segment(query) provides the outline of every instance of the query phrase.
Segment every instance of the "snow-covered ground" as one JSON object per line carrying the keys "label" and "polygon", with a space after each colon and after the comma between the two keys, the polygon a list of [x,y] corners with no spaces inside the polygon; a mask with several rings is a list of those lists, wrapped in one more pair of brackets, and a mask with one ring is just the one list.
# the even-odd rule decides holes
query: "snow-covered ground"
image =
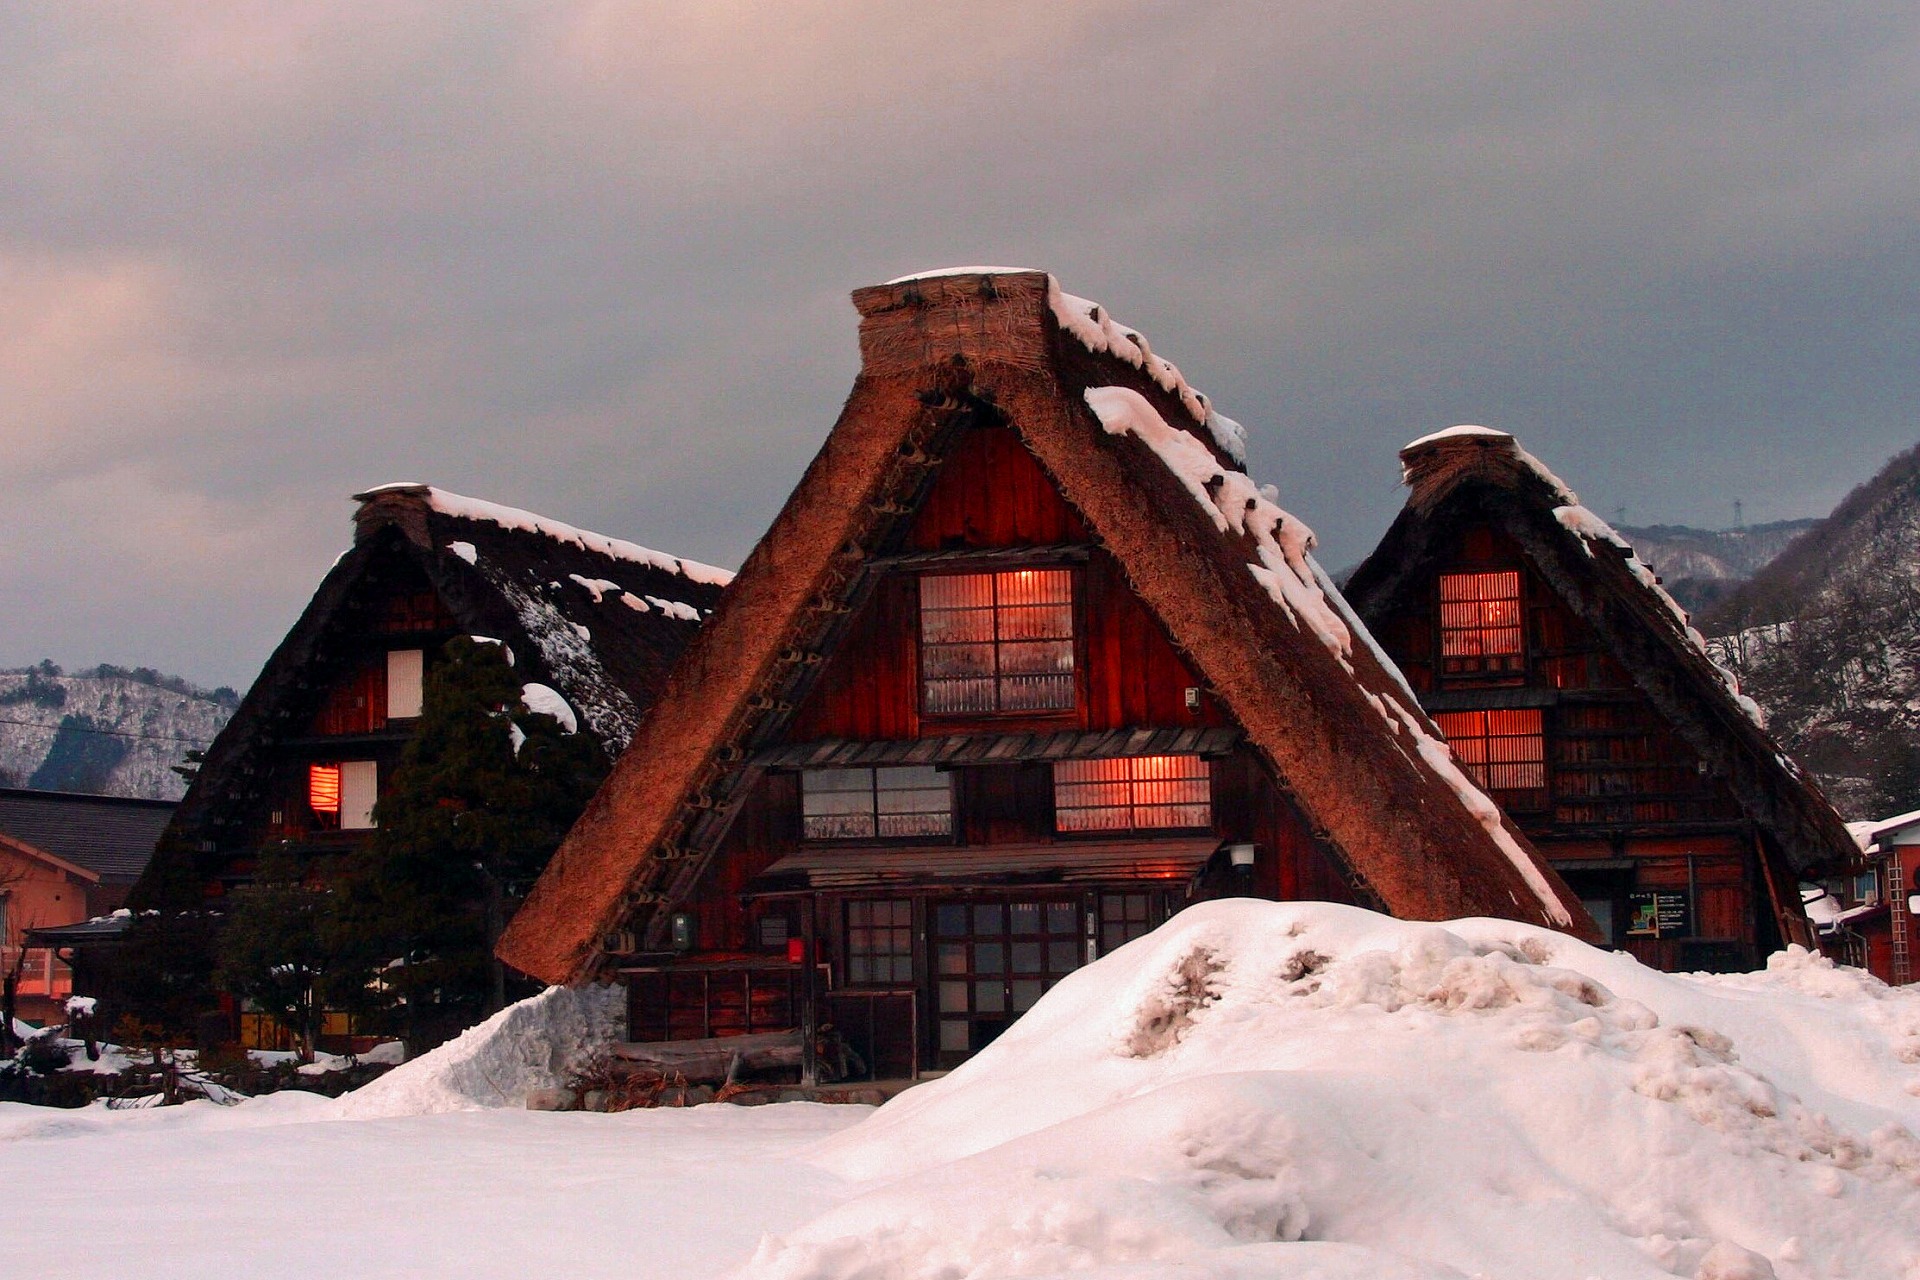
{"label": "snow-covered ground", "polygon": [[806,1104],[599,1115],[525,1112],[504,1104],[565,1068],[548,1034],[603,1035],[596,997],[552,993],[336,1102],[285,1094],[240,1104],[122,1112],[0,1108],[0,1225],[56,1230],[66,1274],[140,1274],[568,1276],[739,1276],[850,1280],[986,1277],[1627,1277],[1920,1279],[1920,997],[1803,955],[1777,957],[1767,973],[1722,978],[1666,976],[1543,930],[1491,920],[1413,925],[1334,905],[1208,903],[1065,981],[996,1044],[950,1076],[914,1089],[880,1111]]}

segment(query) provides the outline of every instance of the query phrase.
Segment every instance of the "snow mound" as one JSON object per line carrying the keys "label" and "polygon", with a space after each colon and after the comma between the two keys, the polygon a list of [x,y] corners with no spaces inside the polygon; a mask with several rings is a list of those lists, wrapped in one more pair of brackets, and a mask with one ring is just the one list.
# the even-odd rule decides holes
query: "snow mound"
{"label": "snow mound", "polygon": [[1725,977],[1666,975],[1546,930],[1494,919],[1412,924],[1333,904],[1235,901],[1195,906],[1155,933],[1068,977],[1000,1039],[949,1076],[908,1091],[864,1123],[815,1147],[813,1161],[869,1188],[795,1232],[766,1239],[741,1275],[811,1280],[1056,1275],[1698,1277],[1920,1276],[1920,1068],[1920,992],[1891,989],[1804,952],[1784,954],[1762,973]]}
{"label": "snow mound", "polygon": [[561,1085],[571,1069],[590,1052],[619,1038],[624,1029],[623,991],[618,987],[599,986],[575,989],[554,987],[509,1007],[437,1049],[399,1067],[338,1100],[337,1117],[343,1119],[369,1119],[520,1106],[529,1090]]}

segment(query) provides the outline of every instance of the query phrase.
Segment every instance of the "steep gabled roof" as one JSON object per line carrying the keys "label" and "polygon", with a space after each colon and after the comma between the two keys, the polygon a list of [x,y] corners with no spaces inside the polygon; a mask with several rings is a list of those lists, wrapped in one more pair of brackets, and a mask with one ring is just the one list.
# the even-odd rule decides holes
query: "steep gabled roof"
{"label": "steep gabled roof", "polygon": [[500,956],[545,981],[576,981],[596,969],[604,934],[644,907],[649,945],[658,945],[667,909],[690,892],[758,768],[753,756],[773,743],[911,517],[951,442],[970,426],[1006,425],[1018,436],[1101,543],[1357,882],[1390,911],[1417,919],[1492,914],[1580,929],[1590,928],[1571,895],[1493,804],[1462,776],[1417,703],[1311,558],[1312,534],[1244,474],[1239,427],[1219,416],[1144,339],[1038,272],[972,270],[915,277],[855,292],[863,367],[836,426],[711,619],[673,672],[626,755],[576,826],[502,940]]}
{"label": "steep gabled roof", "polygon": [[174,811],[175,802],[12,788],[0,789],[0,834],[84,870],[107,884],[130,884],[137,880]]}
{"label": "steep gabled roof", "polygon": [[181,804],[179,827],[197,827],[223,799],[248,787],[249,759],[281,737],[302,732],[286,716],[307,672],[337,640],[358,634],[344,612],[361,584],[380,563],[396,556],[416,566],[465,631],[507,643],[524,680],[548,685],[563,696],[611,756],[618,756],[675,659],[717,601],[731,575],[725,570],[673,557],[518,510],[472,499],[422,484],[387,484],[356,496],[354,545],[339,558],[210,749]]}
{"label": "steep gabled roof", "polygon": [[1346,594],[1365,617],[1378,619],[1418,596],[1452,550],[1451,532],[1468,523],[1489,522],[1516,540],[1563,602],[1596,632],[1660,713],[1709,767],[1727,779],[1746,816],[1773,835],[1794,871],[1853,858],[1854,846],[1845,826],[1812,779],[1782,753],[1763,726],[1759,708],[1739,691],[1737,680],[1709,658],[1701,635],[1625,540],[1506,432],[1463,425],[1414,441],[1400,452],[1409,495],[1404,508],[1374,552],[1349,578]]}

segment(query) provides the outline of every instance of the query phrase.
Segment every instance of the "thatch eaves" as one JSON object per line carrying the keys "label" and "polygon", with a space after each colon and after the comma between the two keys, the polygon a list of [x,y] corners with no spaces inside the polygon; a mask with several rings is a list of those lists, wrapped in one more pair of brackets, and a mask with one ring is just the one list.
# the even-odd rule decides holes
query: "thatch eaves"
{"label": "thatch eaves", "polygon": [[1409,498],[1382,541],[1345,584],[1348,598],[1366,617],[1381,618],[1425,588],[1452,547],[1452,535],[1467,523],[1490,523],[1514,539],[1565,604],[1600,636],[1651,702],[1709,768],[1726,779],[1747,817],[1774,837],[1795,872],[1850,860],[1855,849],[1844,824],[1811,777],[1790,760],[1767,732],[1758,707],[1740,692],[1737,679],[1709,657],[1703,637],[1626,541],[1505,431],[1461,426],[1414,441],[1400,452]]}
{"label": "thatch eaves", "polygon": [[771,746],[910,519],[952,440],[975,424],[1010,427],[1129,577],[1129,581],[1360,887],[1384,908],[1411,919],[1495,914],[1580,930],[1588,926],[1573,897],[1497,808],[1462,776],[1417,703],[1310,557],[1312,535],[1244,474],[1240,433],[1135,333],[1038,272],[971,271],[915,277],[855,292],[863,367],[834,429],[715,613],[668,679],[629,752],[583,815],[501,942],[505,961],[546,981],[579,981],[597,968],[607,931],[644,920],[645,945],[657,945],[667,911],[690,893],[756,773],[755,754]]}

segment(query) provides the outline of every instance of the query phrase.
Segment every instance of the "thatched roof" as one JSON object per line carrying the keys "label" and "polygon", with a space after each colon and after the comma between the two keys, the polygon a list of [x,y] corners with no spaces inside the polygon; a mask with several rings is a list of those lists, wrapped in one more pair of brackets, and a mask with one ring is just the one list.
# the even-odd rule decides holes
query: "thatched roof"
{"label": "thatched roof", "polygon": [[1347,581],[1346,594],[1364,617],[1378,620],[1419,596],[1453,551],[1453,535],[1466,524],[1490,524],[1514,539],[1562,601],[1597,634],[1654,705],[1709,768],[1726,779],[1747,817],[1772,835],[1795,871],[1853,858],[1855,849],[1843,823],[1812,779],[1787,758],[1765,729],[1758,707],[1740,692],[1736,678],[1709,658],[1702,636],[1624,539],[1508,434],[1482,427],[1458,427],[1415,441],[1400,452],[1410,496],[1381,543]]}
{"label": "thatched roof", "polygon": [[633,916],[656,946],[669,909],[691,892],[757,771],[756,754],[775,744],[849,615],[877,579],[872,564],[895,547],[949,445],[971,426],[1003,425],[1014,432],[1109,553],[1365,895],[1406,918],[1496,915],[1584,929],[1575,900],[1496,807],[1463,778],[1415,701],[1311,559],[1312,535],[1244,474],[1238,426],[1222,418],[1139,336],[1037,272],[974,271],[912,278],[856,292],[863,366],[841,416],[791,497],[666,685],[626,756],[571,833],[500,945],[502,958],[545,981],[577,981],[597,969],[605,934]]}
{"label": "thatched roof", "polygon": [[612,757],[623,750],[666,674],[732,577],[726,570],[680,559],[515,509],[467,498],[422,484],[389,484],[355,496],[354,543],[324,578],[311,601],[213,743],[181,806],[175,829],[206,841],[261,778],[254,761],[280,739],[307,732],[295,705],[333,649],[362,640],[371,621],[357,616],[357,599],[370,576],[399,569],[416,573],[443,601],[462,631],[506,643],[523,679],[556,689],[577,714],[580,730],[592,734]]}

